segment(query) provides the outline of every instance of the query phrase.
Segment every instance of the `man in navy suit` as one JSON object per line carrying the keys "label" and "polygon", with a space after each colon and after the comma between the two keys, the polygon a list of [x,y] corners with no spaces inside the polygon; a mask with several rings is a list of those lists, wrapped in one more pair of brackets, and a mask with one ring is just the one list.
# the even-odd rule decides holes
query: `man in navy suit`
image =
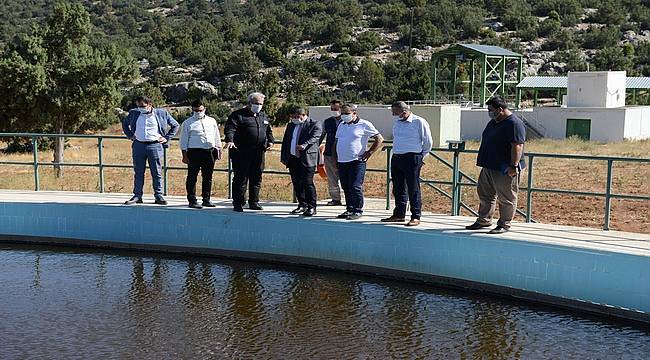
{"label": "man in navy suit", "polygon": [[290,114],[290,122],[286,128],[283,139],[281,150],[281,163],[288,167],[290,172],[295,194],[298,201],[298,207],[290,212],[293,214],[301,214],[304,216],[312,216],[316,214],[317,193],[313,180],[320,152],[319,149],[320,138],[322,133],[322,127],[321,123],[309,118],[304,108],[294,108]]}
{"label": "man in navy suit", "polygon": [[122,123],[123,132],[132,142],[132,153],[134,173],[134,196],[124,204],[130,205],[142,202],[145,168],[148,161],[153,182],[153,187],[156,204],[166,205],[167,201],[163,198],[162,169],[163,147],[168,147],[168,142],[178,130],[179,124],[166,110],[153,107],[152,99],[146,96],[138,96],[135,101],[137,108],[130,111]]}

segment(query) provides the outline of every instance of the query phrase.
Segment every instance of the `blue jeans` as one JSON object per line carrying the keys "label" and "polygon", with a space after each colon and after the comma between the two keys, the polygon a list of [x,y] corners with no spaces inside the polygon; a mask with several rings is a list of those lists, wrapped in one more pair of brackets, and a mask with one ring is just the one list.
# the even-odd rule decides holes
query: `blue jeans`
{"label": "blue jeans", "polygon": [[153,182],[153,186],[154,194],[156,198],[162,197],[163,193],[162,178],[162,168],[163,148],[161,143],[154,143],[150,144],[133,141],[132,146],[132,153],[134,173],[134,187],[133,192],[135,196],[142,198],[143,194],[144,178],[147,160],[148,161]]}
{"label": "blue jeans", "polygon": [[344,192],[346,201],[346,207],[348,212],[361,214],[363,211],[364,200],[363,191],[363,185],[366,168],[366,162],[357,160],[349,162],[338,163],[341,186]]}

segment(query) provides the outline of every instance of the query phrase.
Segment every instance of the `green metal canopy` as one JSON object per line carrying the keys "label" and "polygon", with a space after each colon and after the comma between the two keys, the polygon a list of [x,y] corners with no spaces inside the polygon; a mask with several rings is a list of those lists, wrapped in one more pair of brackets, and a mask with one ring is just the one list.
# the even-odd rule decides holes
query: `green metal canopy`
{"label": "green metal canopy", "polygon": [[431,96],[434,101],[461,103],[477,103],[481,106],[485,106],[486,99],[498,94],[508,101],[515,102],[519,107],[516,86],[521,80],[523,63],[522,55],[497,46],[473,44],[455,44],[432,55],[432,73]]}

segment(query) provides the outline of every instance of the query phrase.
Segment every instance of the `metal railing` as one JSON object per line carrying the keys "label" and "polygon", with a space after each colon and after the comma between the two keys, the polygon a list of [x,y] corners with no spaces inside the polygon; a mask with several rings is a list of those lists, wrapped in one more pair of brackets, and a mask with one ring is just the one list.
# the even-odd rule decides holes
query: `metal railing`
{"label": "metal railing", "polygon": [[[618,162],[645,163],[650,164],[650,159],[646,158],[613,157],[601,156],[537,153],[528,152],[524,155],[527,159],[527,186],[519,189],[526,193],[526,211],[517,210],[517,213],[525,217],[526,222],[535,222],[532,216],[533,210],[533,193],[544,193],[600,197],[604,197],[604,230],[610,230],[611,204],[613,199],[642,200],[646,201],[650,200],[650,195],[619,194],[612,192],[613,172],[613,163]],[[124,136],[110,135],[43,134],[35,133],[0,133],[0,138],[17,137],[31,139],[33,154],[32,161],[27,162],[13,161],[0,161],[0,165],[19,165],[32,167],[34,176],[34,191],[40,191],[40,178],[39,167],[47,166],[97,167],[99,174],[99,180],[98,189],[101,194],[105,192],[104,170],[108,168],[120,168],[131,169],[132,165],[105,163],[103,154],[104,140],[118,140],[129,141]],[[534,187],[535,173],[535,159],[545,158],[605,162],[607,171],[604,192],[580,191],[552,188]],[[451,170],[451,181],[443,180],[421,179],[421,183],[433,189],[438,193],[451,200],[451,215],[459,216],[462,208],[477,216],[476,211],[462,201],[462,186],[476,187],[478,182],[460,169],[460,154],[478,154],[478,150],[435,148],[430,152],[431,156],[443,165]],[[39,162],[39,138],[62,138],[97,139],[97,163],[71,163]],[[386,168],[368,168],[366,172],[376,172],[385,173],[385,184],[386,210],[390,209],[391,181],[390,169],[391,165],[392,144],[388,141],[382,150],[386,153]],[[164,148],[162,165],[163,189],[165,196],[168,191],[168,171],[173,170],[186,170],[185,166],[168,166],[167,148]],[[226,168],[214,168],[218,172],[224,172],[228,174],[228,197],[232,198],[232,164],[228,160]],[[265,170],[264,174],[289,175],[289,171]],[[452,153],[452,158],[450,163],[438,153]],[[449,192],[442,189],[443,185],[452,188]],[[276,140],[276,144],[282,143]]]}

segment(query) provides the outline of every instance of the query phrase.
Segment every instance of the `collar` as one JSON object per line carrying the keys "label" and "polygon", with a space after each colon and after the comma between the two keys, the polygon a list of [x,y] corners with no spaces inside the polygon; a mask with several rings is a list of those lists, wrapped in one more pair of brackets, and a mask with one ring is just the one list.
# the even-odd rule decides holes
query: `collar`
{"label": "collar", "polygon": [[411,112],[409,116],[405,119],[401,120],[403,119],[398,120],[401,122],[405,122],[410,123],[413,121],[414,114]]}

